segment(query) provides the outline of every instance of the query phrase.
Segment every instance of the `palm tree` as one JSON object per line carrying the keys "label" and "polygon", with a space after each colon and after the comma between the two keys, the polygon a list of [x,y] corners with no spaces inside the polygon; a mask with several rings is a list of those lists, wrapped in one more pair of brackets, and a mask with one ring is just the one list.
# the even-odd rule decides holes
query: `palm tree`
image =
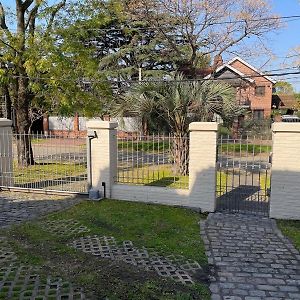
{"label": "palm tree", "polygon": [[129,91],[124,96],[122,103],[116,104],[113,114],[116,116],[121,117],[129,114],[137,116],[146,124],[154,114],[158,116],[157,123],[161,119],[165,122],[171,132],[174,136],[173,151],[173,157],[177,171],[180,175],[186,175],[188,172],[188,127],[191,121],[213,121],[215,114],[219,115],[227,122],[241,114],[241,109],[237,106],[235,96],[234,89],[226,83],[206,80],[200,81],[189,81],[184,79],[181,74],[177,74],[172,81],[151,81],[141,84],[133,85]]}

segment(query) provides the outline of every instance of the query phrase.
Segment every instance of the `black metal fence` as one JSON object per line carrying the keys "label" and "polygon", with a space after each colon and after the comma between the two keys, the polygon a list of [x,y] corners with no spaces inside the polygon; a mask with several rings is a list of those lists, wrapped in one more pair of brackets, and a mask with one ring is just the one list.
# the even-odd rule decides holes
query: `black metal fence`
{"label": "black metal fence", "polygon": [[87,168],[86,137],[66,137],[38,134],[11,134],[3,133],[0,138],[3,144],[0,148],[0,157],[3,162],[0,166],[0,187],[12,188],[37,189],[47,191],[56,191],[80,193],[87,193]]}
{"label": "black metal fence", "polygon": [[271,170],[271,140],[260,137],[249,137],[234,139],[228,136],[220,136],[217,148],[218,153],[217,158],[217,175],[216,198],[218,211],[241,212],[255,214],[268,215],[269,211]]}
{"label": "black metal fence", "polygon": [[172,135],[157,135],[143,136],[141,135],[118,137],[118,172],[116,180],[117,183],[126,184],[141,185],[158,186],[174,188],[188,188],[189,179],[188,175],[189,149],[189,141],[188,137],[176,137]]}

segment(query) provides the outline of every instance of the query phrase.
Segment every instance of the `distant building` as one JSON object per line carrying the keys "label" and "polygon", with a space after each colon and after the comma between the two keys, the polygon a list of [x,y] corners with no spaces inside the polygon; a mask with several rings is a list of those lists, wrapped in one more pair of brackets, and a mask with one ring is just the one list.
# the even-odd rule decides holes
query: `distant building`
{"label": "distant building", "polygon": [[275,80],[265,75],[254,67],[239,57],[236,57],[226,63],[224,63],[219,57],[215,62],[215,71],[205,77],[205,79],[213,78],[223,80],[235,87],[236,91],[236,100],[239,105],[252,112],[253,118],[258,120],[270,117],[272,108],[272,94],[273,86],[276,82]]}
{"label": "distant building", "polygon": [[281,110],[285,110],[284,114],[290,115],[294,114],[295,111],[298,110],[299,107],[298,102],[296,98],[293,94],[277,94],[272,96],[272,108],[274,109]]}

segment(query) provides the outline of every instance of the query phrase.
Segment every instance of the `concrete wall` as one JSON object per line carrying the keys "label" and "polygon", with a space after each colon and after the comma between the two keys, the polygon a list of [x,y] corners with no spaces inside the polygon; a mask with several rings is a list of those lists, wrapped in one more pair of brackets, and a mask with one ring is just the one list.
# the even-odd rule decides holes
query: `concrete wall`
{"label": "concrete wall", "polygon": [[300,219],[300,123],[274,123],[272,128],[273,134],[273,146],[272,169],[271,190],[270,213],[270,217],[281,219]]}
{"label": "concrete wall", "polygon": [[0,119],[0,186],[12,186],[13,184],[13,163],[12,142],[12,121],[7,119],[1,118]]}
{"label": "concrete wall", "polygon": [[117,199],[130,201],[134,201],[150,203],[156,203],[170,205],[175,205],[182,206],[191,207],[189,196],[189,190],[185,189],[174,189],[162,187],[141,186],[129,185],[117,184],[113,184],[112,189],[112,195],[111,193],[112,198]]}
{"label": "concrete wall", "polygon": [[91,160],[90,165],[92,177],[91,179],[91,187],[98,190],[103,191],[103,184],[105,184],[105,190],[107,199],[112,197],[112,186],[116,178],[117,172],[117,131],[116,129],[118,125],[117,123],[108,121],[98,121],[95,120],[87,122],[87,130],[88,134],[96,132],[96,138],[91,140]]}
{"label": "concrete wall", "polygon": [[190,166],[189,175],[190,207],[199,207],[202,211],[209,212],[215,211],[216,202],[215,200],[216,178],[216,158],[217,136],[218,124],[213,122],[192,122],[189,127],[190,133],[190,159],[189,166]]}
{"label": "concrete wall", "polygon": [[49,116],[49,129],[50,131],[57,130],[61,130],[70,131],[74,129],[74,118],[72,117],[61,117]]}
{"label": "concrete wall", "polygon": [[100,121],[91,121],[86,124],[88,132],[96,132],[98,138],[92,139],[91,159],[92,183],[92,187],[102,191],[102,183],[104,182],[106,186],[106,197],[122,200],[145,202],[191,207],[196,208],[204,212],[211,212],[215,210],[215,180],[216,176],[215,172],[216,156],[217,123],[195,122],[190,125],[190,159],[189,182],[189,189],[174,189],[162,187],[140,186],[119,184],[115,184],[117,172],[117,135],[116,128],[118,124],[114,122]]}

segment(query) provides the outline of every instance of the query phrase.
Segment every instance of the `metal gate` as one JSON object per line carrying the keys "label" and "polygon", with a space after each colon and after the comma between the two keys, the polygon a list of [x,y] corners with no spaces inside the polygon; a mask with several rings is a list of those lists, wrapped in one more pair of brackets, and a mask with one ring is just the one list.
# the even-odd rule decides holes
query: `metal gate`
{"label": "metal gate", "polygon": [[0,147],[0,188],[35,190],[50,192],[87,193],[87,170],[86,137],[81,137],[69,135],[60,136],[56,135],[32,134],[20,134],[2,133],[0,137],[1,144]]}
{"label": "metal gate", "polygon": [[217,150],[217,168],[216,181],[217,185],[216,190],[217,211],[240,212],[268,216],[269,214],[270,191],[271,169],[271,150],[272,140],[261,137],[245,138],[235,139],[228,136],[222,136],[218,139]]}

